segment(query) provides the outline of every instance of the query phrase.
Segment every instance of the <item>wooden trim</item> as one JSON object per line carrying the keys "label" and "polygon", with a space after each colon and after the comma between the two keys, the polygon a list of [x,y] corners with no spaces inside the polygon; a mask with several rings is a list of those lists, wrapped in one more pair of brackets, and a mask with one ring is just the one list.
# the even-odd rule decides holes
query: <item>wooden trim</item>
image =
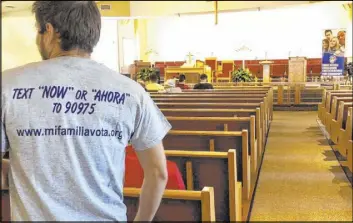
{"label": "wooden trim", "polygon": [[171,150],[165,150],[165,155],[171,157],[177,156],[178,157],[180,156],[187,157],[208,158],[227,158],[227,152],[219,152],[201,151],[189,151]]}
{"label": "wooden trim", "polygon": [[242,121],[250,121],[250,117],[191,117],[173,116],[167,116],[165,117],[169,120],[179,121],[180,120],[205,121],[235,121],[233,122]]}
{"label": "wooden trim", "polygon": [[259,103],[183,103],[175,102],[177,103],[165,102],[157,102],[156,105],[204,105],[223,106],[236,105],[253,106],[259,106]]}
{"label": "wooden trim", "polygon": [[216,151],[215,150],[215,143],[214,139],[210,139],[209,142],[209,150],[212,152]]}
{"label": "wooden trim", "polygon": [[242,192],[242,183],[240,182],[236,182],[236,205],[235,203],[236,209],[236,222],[240,222],[243,221],[243,213]]}
{"label": "wooden trim", "polygon": [[215,210],[214,195],[214,191],[213,187],[204,187],[202,191],[201,192],[201,205],[202,221],[215,221]]}
{"label": "wooden trim", "polygon": [[177,135],[191,135],[208,136],[240,136],[243,134],[239,131],[226,132],[222,131],[194,131],[176,130],[170,130],[168,134]]}
{"label": "wooden trim", "polygon": [[159,110],[164,111],[176,111],[183,112],[181,111],[190,112],[215,112],[213,113],[220,112],[224,112],[235,113],[239,112],[240,114],[241,112],[248,113],[257,111],[254,109],[216,109],[218,110],[212,109],[204,109],[186,108],[162,108]]}
{"label": "wooden trim", "polygon": [[[215,98],[203,97],[199,97],[195,95],[194,97],[188,97],[180,98],[174,97],[176,98],[171,97],[167,98],[153,98],[154,101],[163,102],[168,102],[172,101],[173,102],[177,101],[181,101],[183,102],[178,102],[176,103],[181,103],[198,100],[199,102],[197,103],[215,103],[219,101],[229,100],[229,103],[235,103],[238,101],[252,101],[252,103],[256,103],[257,101],[262,100],[263,96],[256,97],[242,98]],[[243,103],[247,103],[249,102],[245,102]]]}
{"label": "wooden trim", "polygon": [[348,140],[347,145],[347,164],[349,165],[347,165],[350,171],[353,172],[353,142],[352,140]]}
{"label": "wooden trim", "polygon": [[224,131],[228,131],[229,127],[228,129],[228,124],[226,124],[228,123],[224,124]]}
{"label": "wooden trim", "polygon": [[[202,200],[201,193],[201,191],[196,191],[178,190],[165,190],[163,194],[163,198],[171,199],[175,199],[192,200]],[[139,188],[130,188],[124,187],[123,192],[124,196],[133,197],[139,197],[141,192],[141,189]]]}
{"label": "wooden trim", "polygon": [[258,161],[260,161],[261,160],[262,152],[263,149],[261,148],[263,147],[262,142],[262,134],[263,136],[262,129],[260,119],[261,119],[260,108],[257,108],[256,111],[256,120],[255,124],[256,134],[257,145],[258,153],[257,151],[258,157]]}
{"label": "wooden trim", "polygon": [[186,178],[187,190],[194,190],[193,173],[192,163],[191,161],[187,161],[186,164]]}
{"label": "wooden trim", "polygon": [[236,154],[236,150],[232,149],[228,151],[228,168],[229,188],[229,205],[230,221],[233,222],[237,221],[236,215],[237,213],[237,208],[236,204],[238,195],[237,192],[236,188],[237,178],[237,171]]}
{"label": "wooden trim", "polygon": [[211,61],[216,60],[217,62],[217,57],[205,57],[205,62],[207,60]]}
{"label": "wooden trim", "polygon": [[246,130],[242,130],[242,154],[243,180],[243,194],[244,194],[246,199],[249,200],[250,198],[250,184],[251,186],[250,177],[250,165],[249,161],[248,137],[248,131]]}
{"label": "wooden trim", "polygon": [[266,128],[267,130],[266,125],[265,116],[264,109],[265,111],[264,107],[264,103],[261,103],[260,106],[260,110],[261,116],[260,120],[262,129],[262,138],[263,142],[262,140],[263,147],[264,149],[266,136],[267,133]]}
{"label": "wooden trim", "polygon": [[252,173],[256,173],[257,171],[257,157],[258,157],[257,153],[257,149],[255,147],[255,116],[253,115],[251,116],[250,117],[250,140],[251,158],[251,167]]}
{"label": "wooden trim", "polygon": [[278,91],[276,92],[278,92],[277,96],[278,94],[277,99],[277,104],[281,105],[282,103],[283,105],[283,94],[284,92],[283,85],[279,85],[281,86],[278,86]]}

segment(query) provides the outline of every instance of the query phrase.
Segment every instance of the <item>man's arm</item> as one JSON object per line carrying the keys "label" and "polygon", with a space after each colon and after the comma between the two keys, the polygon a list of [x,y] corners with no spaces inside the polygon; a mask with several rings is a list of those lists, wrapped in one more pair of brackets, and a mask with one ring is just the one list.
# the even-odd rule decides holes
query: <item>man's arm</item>
{"label": "man's arm", "polygon": [[149,149],[141,151],[136,151],[137,156],[142,167],[144,172],[144,179],[143,184],[141,190],[140,198],[139,207],[137,214],[134,220],[137,221],[152,221],[159,206],[167,183],[168,177],[166,162],[166,158],[164,152],[163,144],[159,142],[159,144]]}

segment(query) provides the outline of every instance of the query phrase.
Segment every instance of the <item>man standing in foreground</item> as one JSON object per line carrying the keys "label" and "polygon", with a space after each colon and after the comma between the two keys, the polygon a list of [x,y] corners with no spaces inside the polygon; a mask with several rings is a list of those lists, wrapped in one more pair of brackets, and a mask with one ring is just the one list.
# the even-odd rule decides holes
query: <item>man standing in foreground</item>
{"label": "man standing in foreground", "polygon": [[10,154],[9,184],[12,216],[12,221],[102,221],[107,220],[126,221],[126,208],[123,202],[123,189],[125,146],[131,141],[144,171],[144,181],[140,197],[140,205],[135,221],[151,221],[159,206],[167,180],[166,160],[162,140],[171,127],[150,97],[138,83],[90,59],[91,54],[100,37],[101,21],[100,13],[94,1],[37,1],[33,5],[37,28],[37,45],[44,61],[27,65],[3,72],[1,125],[2,131],[2,154],[8,150]]}

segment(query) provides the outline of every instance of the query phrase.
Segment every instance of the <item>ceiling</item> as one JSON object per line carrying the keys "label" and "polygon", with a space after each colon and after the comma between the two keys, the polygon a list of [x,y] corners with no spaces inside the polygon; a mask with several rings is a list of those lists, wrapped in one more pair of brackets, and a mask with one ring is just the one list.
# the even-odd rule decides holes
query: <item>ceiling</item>
{"label": "ceiling", "polygon": [[[16,12],[30,12],[31,7],[34,1],[1,1],[2,15],[5,15],[9,13]],[[323,2],[325,1],[309,1],[306,3],[314,3]],[[131,2],[130,4],[134,3],[135,7],[142,7],[138,4],[136,5],[137,2]],[[351,3],[351,1],[338,1],[344,3],[348,4],[347,3],[347,2]],[[131,4],[131,11],[133,11],[134,7],[133,8]],[[110,1],[102,1],[107,3]],[[146,5],[149,2],[145,2]],[[140,14],[142,12],[140,12],[136,14]],[[98,2],[103,2],[101,1],[95,1]],[[146,11],[146,9],[144,6],[143,9],[144,7]],[[134,14],[133,12],[131,15]],[[141,5],[143,3],[142,1]],[[251,3],[250,1],[249,4]]]}

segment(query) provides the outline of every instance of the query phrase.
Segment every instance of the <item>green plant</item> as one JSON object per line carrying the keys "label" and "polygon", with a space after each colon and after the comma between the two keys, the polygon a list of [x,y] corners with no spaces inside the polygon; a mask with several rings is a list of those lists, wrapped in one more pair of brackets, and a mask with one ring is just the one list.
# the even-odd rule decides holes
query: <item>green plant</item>
{"label": "green plant", "polygon": [[155,74],[158,76],[158,80],[159,78],[159,76],[157,70],[154,68],[143,68],[141,69],[139,70],[141,71],[138,71],[136,76],[137,80],[141,80],[145,82],[150,80],[150,75]]}
{"label": "green plant", "polygon": [[251,72],[247,69],[238,68],[232,72],[232,81],[235,82],[252,82],[254,81],[254,77],[253,77]]}

